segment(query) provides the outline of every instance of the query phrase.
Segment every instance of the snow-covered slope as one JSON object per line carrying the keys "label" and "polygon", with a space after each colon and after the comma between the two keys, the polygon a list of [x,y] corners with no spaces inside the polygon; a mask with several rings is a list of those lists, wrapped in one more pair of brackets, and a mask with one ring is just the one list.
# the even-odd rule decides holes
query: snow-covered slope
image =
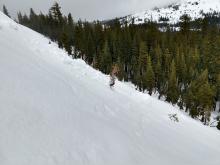
{"label": "snow-covered slope", "polygon": [[[93,69],[87,65],[81,60],[73,60],[67,57],[65,52],[57,48],[55,43],[50,44],[48,39],[29,29],[17,24],[2,14],[0,13],[0,127],[0,165],[69,165],[73,164],[80,165],[144,165],[148,164],[155,165],[193,165],[197,164],[204,165],[220,165],[220,134],[217,130],[206,127],[200,123],[188,117],[170,105],[138,92],[128,85],[117,81],[115,88],[111,90],[108,85],[109,77]],[[178,115],[179,123],[170,120],[167,114],[174,114]]]}
{"label": "snow-covered slope", "polygon": [[216,12],[220,12],[220,0],[181,0],[168,6],[163,8],[157,8],[139,13],[133,14],[123,18],[129,22],[131,22],[134,17],[135,24],[138,24],[143,23],[146,21],[152,20],[158,22],[164,22],[160,20],[161,17],[165,18],[169,18],[168,23],[173,24],[177,23],[182,15],[185,14],[189,15],[192,19],[193,20],[204,17],[204,14]]}

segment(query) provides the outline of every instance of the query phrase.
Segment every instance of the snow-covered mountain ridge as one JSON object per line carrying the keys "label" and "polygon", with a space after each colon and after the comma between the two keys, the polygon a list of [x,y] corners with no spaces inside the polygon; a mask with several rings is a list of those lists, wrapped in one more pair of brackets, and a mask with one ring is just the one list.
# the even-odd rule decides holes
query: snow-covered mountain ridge
{"label": "snow-covered mountain ridge", "polygon": [[[197,164],[204,165],[220,165],[219,155],[220,151],[220,132],[215,129],[209,128],[190,118],[174,107],[149,96],[138,92],[129,85],[117,81],[113,91],[109,87],[109,76],[103,74],[87,65],[81,60],[73,60],[54,43],[49,44],[49,39],[33,31],[14,22],[0,12],[0,130],[0,165],[69,165],[73,164],[80,165],[143,165],[149,164],[156,165],[193,165]],[[170,121],[169,114],[176,114],[180,122]]]}
{"label": "snow-covered mountain ridge", "polygon": [[140,24],[150,20],[157,21],[155,22],[162,23],[164,20],[160,18],[168,18],[167,22],[171,24],[174,24],[179,22],[179,18],[184,14],[188,15],[194,20],[198,18],[203,18],[205,14],[209,13],[220,12],[220,0],[181,0],[177,2],[170,5],[166,7],[160,8],[155,8],[151,10],[149,10],[134,14],[124,17],[123,20],[127,20],[130,24],[133,18],[135,24]]}

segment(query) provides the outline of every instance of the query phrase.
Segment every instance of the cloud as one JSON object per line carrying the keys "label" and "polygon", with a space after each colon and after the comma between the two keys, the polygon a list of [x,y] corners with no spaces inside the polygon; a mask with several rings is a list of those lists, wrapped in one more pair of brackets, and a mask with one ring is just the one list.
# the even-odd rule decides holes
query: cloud
{"label": "cloud", "polygon": [[[176,1],[174,0],[57,0],[57,2],[61,5],[63,13],[66,14],[70,11],[75,19],[76,19],[80,18],[84,20],[84,19],[91,20],[95,20],[100,19],[98,20],[108,19],[116,17],[124,16],[128,14],[134,13],[152,8],[158,6],[162,6],[170,3]],[[28,12],[31,7],[32,8],[37,12],[43,11],[41,12],[46,13],[47,13],[49,8],[51,7],[55,0],[0,0],[0,3],[1,7],[4,3],[6,5],[10,13],[14,16],[16,16],[17,11]]]}

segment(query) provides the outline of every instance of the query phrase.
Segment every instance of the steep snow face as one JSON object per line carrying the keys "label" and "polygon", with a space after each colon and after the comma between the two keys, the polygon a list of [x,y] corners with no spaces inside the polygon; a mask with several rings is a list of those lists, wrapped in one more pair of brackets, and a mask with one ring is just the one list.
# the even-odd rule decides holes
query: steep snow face
{"label": "steep snow face", "polygon": [[[209,128],[183,114],[178,110],[166,103],[157,100],[145,94],[137,92],[134,88],[127,84],[120,82],[116,82],[116,87],[112,90],[108,87],[109,77],[93,69],[81,60],[73,60],[69,58],[65,52],[57,48],[57,44],[50,44],[48,39],[29,29],[17,24],[2,14],[0,13],[0,127],[0,165],[68,165],[72,164],[83,165],[144,165],[148,164],[159,165],[163,164],[166,165],[193,165],[197,164],[204,165],[220,165],[220,160],[219,156],[220,150],[220,132],[214,129]],[[179,122],[170,121],[168,114],[177,114]]]}
{"label": "steep snow face", "polygon": [[125,21],[126,20],[131,23],[133,17],[134,19],[134,23],[137,24],[143,23],[146,21],[152,20],[158,22],[162,22],[160,18],[162,17],[165,18],[169,18],[168,23],[173,24],[179,22],[179,18],[184,14],[190,15],[189,16],[194,20],[197,18],[201,18],[205,15],[204,14],[216,12],[220,12],[220,0],[181,0],[181,1],[168,6],[168,7],[161,8],[157,8],[139,13],[138,13],[125,17]]}

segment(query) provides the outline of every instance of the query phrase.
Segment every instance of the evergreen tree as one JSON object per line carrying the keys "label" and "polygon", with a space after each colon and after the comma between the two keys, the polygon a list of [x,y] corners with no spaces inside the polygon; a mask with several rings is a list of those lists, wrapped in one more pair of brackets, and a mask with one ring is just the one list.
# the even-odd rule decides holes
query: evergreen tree
{"label": "evergreen tree", "polygon": [[[73,28],[74,24],[74,23],[71,13],[69,13],[68,16],[68,25],[69,27]],[[73,30],[74,29],[72,29],[72,30]]]}
{"label": "evergreen tree", "polygon": [[146,43],[145,42],[141,42],[140,44],[139,53],[139,60],[138,58],[139,68],[139,69],[141,76],[146,69],[147,59],[148,56]]}
{"label": "evergreen tree", "polygon": [[176,71],[175,62],[173,59],[171,66],[171,70],[169,76],[168,84],[167,95],[166,99],[167,101],[173,103],[171,104],[176,104],[178,100],[179,96],[178,91],[178,85],[176,75]]}
{"label": "evergreen tree", "polygon": [[117,65],[120,72],[117,74],[118,79],[121,81],[125,78],[124,77],[125,74],[122,62],[121,63],[120,59],[119,57],[116,63],[116,65]]}
{"label": "evergreen tree", "polygon": [[109,74],[111,70],[112,62],[111,54],[110,51],[109,46],[107,41],[106,41],[103,49],[101,59],[100,68],[104,73]]}
{"label": "evergreen tree", "polygon": [[49,11],[51,15],[53,20],[59,25],[62,25],[63,21],[63,17],[61,12],[61,8],[57,2],[56,1],[52,7],[51,7]]}
{"label": "evergreen tree", "polygon": [[155,69],[155,78],[157,90],[160,92],[161,91],[161,87],[164,82],[164,81],[162,77],[162,69],[161,64],[161,60],[160,57],[157,61],[157,63]]}
{"label": "evergreen tree", "polygon": [[220,131],[220,122],[219,120],[217,127]]}
{"label": "evergreen tree", "polygon": [[155,86],[155,77],[152,66],[151,58],[149,55],[147,62],[147,68],[146,75],[145,79],[146,87],[150,95],[152,95],[153,90]]}
{"label": "evergreen tree", "polygon": [[195,50],[192,51],[191,59],[191,63],[194,68],[198,67],[198,65],[200,58],[199,51],[197,47],[193,49]]}
{"label": "evergreen tree", "polygon": [[[220,74],[219,72],[217,79],[216,87],[217,91],[216,98],[216,102],[220,102]],[[220,112],[220,106],[218,111]]]}
{"label": "evergreen tree", "polygon": [[188,36],[190,31],[190,27],[191,17],[189,15],[185,14],[181,16],[180,19],[180,30],[182,33],[184,35]]}
{"label": "evergreen tree", "polygon": [[206,16],[202,21],[202,26],[201,24],[202,30],[202,34],[204,38],[207,34],[208,30],[208,19]]}
{"label": "evergreen tree", "polygon": [[17,13],[18,22],[21,24],[25,24],[23,21],[23,16],[20,11]]}
{"label": "evergreen tree", "polygon": [[135,83],[135,79],[134,81],[136,75],[138,71],[138,62],[139,50],[138,41],[135,39],[134,38],[132,43],[131,50],[131,58],[130,65],[131,63],[130,77],[131,81]]}
{"label": "evergreen tree", "polygon": [[31,28],[37,30],[35,31],[39,31],[39,23],[37,14],[36,14],[32,8],[31,7],[30,12],[29,18],[31,23],[29,26]]}
{"label": "evergreen tree", "polygon": [[191,99],[190,106],[189,104],[190,109],[193,109],[190,112],[191,116],[194,117],[201,116],[202,118],[201,120],[206,124],[209,122],[210,114],[212,110],[213,106],[214,94],[215,96],[214,91],[210,85],[208,81],[208,70],[206,69],[193,81],[192,82],[189,88],[187,98],[190,99]]}
{"label": "evergreen tree", "polygon": [[138,70],[137,77],[136,81],[138,81],[137,84],[139,84],[139,89],[143,91],[146,89],[146,86],[144,82],[145,78],[145,77],[144,73],[146,72],[147,58],[148,56],[146,43],[145,42],[141,42],[140,45],[139,50],[138,65]]}
{"label": "evergreen tree", "polygon": [[177,49],[176,52],[175,60],[176,68],[176,73],[179,81],[182,82],[181,79],[182,81],[182,64],[181,57],[179,49]]}
{"label": "evergreen tree", "polygon": [[89,32],[87,40],[87,45],[86,52],[87,56],[86,61],[90,64],[92,64],[95,53],[95,47],[92,36],[91,32]]}
{"label": "evergreen tree", "polygon": [[11,18],[11,17],[5,5],[3,5],[3,13],[10,18]]}
{"label": "evergreen tree", "polygon": [[205,125],[209,123],[211,114],[212,110],[213,111],[212,107],[213,109],[214,92],[209,83],[208,82],[207,80],[204,84],[199,88],[197,93],[197,97],[199,97],[198,101],[200,106],[198,107],[201,113],[200,113],[202,116],[202,123],[203,121]]}
{"label": "evergreen tree", "polygon": [[59,46],[65,49],[70,56],[72,54],[72,50],[69,40],[69,38],[66,32],[64,32],[61,34],[60,41],[61,45]]}
{"label": "evergreen tree", "polygon": [[77,56],[81,57],[83,53],[83,48],[82,50],[84,42],[83,40],[83,36],[82,38],[83,34],[83,26],[81,20],[79,20],[74,29],[74,42],[75,52],[75,56]]}
{"label": "evergreen tree", "polygon": [[163,68],[161,68],[165,71],[164,72],[167,79],[169,74],[170,69],[170,65],[172,61],[172,56],[169,49],[165,49],[165,51],[162,58],[163,58],[163,63],[162,64]]}

